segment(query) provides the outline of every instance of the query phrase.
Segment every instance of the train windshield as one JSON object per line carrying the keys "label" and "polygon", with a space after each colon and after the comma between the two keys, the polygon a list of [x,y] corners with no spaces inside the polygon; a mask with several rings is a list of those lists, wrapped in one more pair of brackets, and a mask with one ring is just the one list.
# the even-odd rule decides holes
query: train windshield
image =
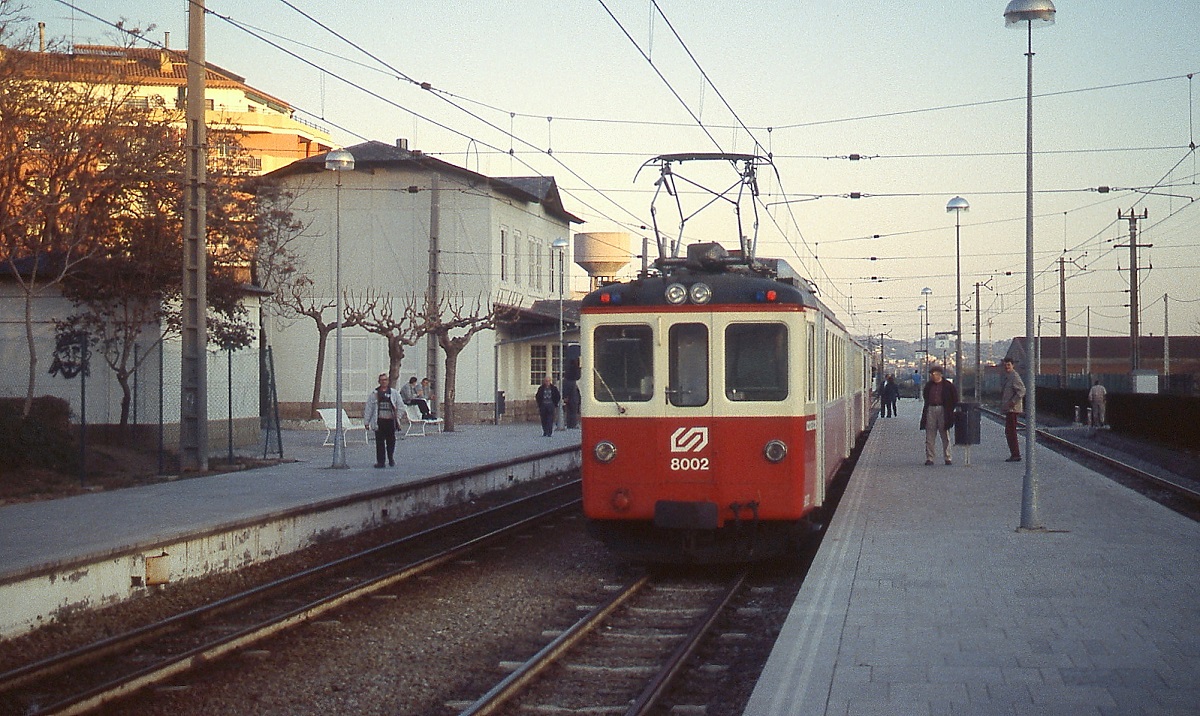
{"label": "train windshield", "polygon": [[672,326],[669,331],[669,385],[667,393],[671,404],[678,407],[696,407],[706,405],[709,400],[709,348],[708,329],[706,325],[695,323],[686,323]]}
{"label": "train windshield", "polygon": [[603,325],[596,327],[594,335],[594,369],[597,377],[594,383],[594,397],[598,402],[645,402],[651,399],[654,389],[653,366],[653,335],[649,325]]}
{"label": "train windshield", "polygon": [[732,401],[781,401],[786,399],[788,394],[788,334],[786,325],[770,323],[766,324],[731,324],[725,330],[725,389],[727,398]]}

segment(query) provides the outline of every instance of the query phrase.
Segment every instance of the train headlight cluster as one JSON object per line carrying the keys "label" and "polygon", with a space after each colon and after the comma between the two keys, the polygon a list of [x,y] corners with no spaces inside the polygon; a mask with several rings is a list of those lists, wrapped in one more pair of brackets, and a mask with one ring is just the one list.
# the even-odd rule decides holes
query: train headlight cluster
{"label": "train headlight cluster", "polygon": [[665,288],[664,295],[666,302],[672,305],[681,305],[689,300],[695,304],[706,304],[712,299],[712,290],[710,286],[700,281],[691,285],[690,289],[679,282],[670,284]]}
{"label": "train headlight cluster", "polygon": [[615,459],[617,452],[615,445],[608,441],[601,441],[595,445],[593,452],[597,460],[602,463],[608,463]]}
{"label": "train headlight cluster", "polygon": [[765,445],[763,453],[765,458],[772,463],[779,463],[786,457],[787,451],[787,447],[785,443],[780,440],[775,439],[770,441]]}

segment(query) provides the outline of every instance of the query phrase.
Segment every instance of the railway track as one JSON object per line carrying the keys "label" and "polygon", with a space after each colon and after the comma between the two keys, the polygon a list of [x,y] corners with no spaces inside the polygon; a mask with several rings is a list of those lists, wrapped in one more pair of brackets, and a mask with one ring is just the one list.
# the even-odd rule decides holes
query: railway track
{"label": "railway track", "polygon": [[659,702],[714,624],[744,585],[749,573],[743,571],[722,584],[708,579],[646,575],[626,586],[605,603],[592,610],[472,704],[463,709],[459,716],[482,716],[486,714],[536,713],[551,710],[572,713],[612,713],[633,716],[647,713]]}
{"label": "railway track", "polygon": [[[1093,449],[1082,441],[1066,435],[1057,434],[1040,427],[1036,432],[1039,440],[1048,445],[1062,449],[1096,462],[1117,473],[1155,488],[1167,491],[1195,508],[1200,508],[1200,484],[1182,477],[1171,475],[1165,471],[1158,473],[1146,470],[1133,465],[1129,459],[1109,454]],[[984,408],[984,412],[996,421],[1003,421],[1003,416],[993,410]],[[1020,420],[1020,429],[1024,430],[1025,422]]]}
{"label": "railway track", "polygon": [[440,526],[358,552],[140,628],[0,674],[0,713],[32,716],[85,713],[247,647],[259,641],[454,560],[464,554],[578,506],[578,480]]}

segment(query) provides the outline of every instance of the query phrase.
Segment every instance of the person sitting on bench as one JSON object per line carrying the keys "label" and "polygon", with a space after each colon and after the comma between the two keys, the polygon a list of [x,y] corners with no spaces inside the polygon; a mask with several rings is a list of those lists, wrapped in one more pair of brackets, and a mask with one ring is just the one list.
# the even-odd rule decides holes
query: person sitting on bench
{"label": "person sitting on bench", "polygon": [[414,405],[418,407],[421,413],[423,419],[428,420],[432,418],[427,401],[420,397],[419,388],[417,382],[417,378],[414,376],[409,379],[407,384],[400,389],[401,398],[406,405]]}

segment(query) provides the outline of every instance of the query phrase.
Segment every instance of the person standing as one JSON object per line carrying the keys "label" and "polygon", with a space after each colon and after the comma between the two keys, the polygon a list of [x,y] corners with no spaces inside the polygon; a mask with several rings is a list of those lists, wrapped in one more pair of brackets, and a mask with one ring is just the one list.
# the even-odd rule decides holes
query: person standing
{"label": "person standing", "polygon": [[1088,395],[1091,411],[1091,417],[1090,424],[1092,428],[1099,428],[1104,425],[1106,416],[1106,389],[1097,378],[1090,389]]}
{"label": "person standing", "polygon": [[378,387],[367,397],[364,413],[364,421],[367,428],[375,433],[376,453],[376,461],[375,468],[384,468],[386,459],[388,465],[395,466],[394,454],[396,442],[397,414],[400,398],[399,394],[390,387],[389,375],[385,373],[378,376]]}
{"label": "person standing", "polygon": [[560,392],[549,377],[545,377],[535,396],[535,400],[538,409],[543,431],[543,436],[552,437],[557,408],[561,399]]}
{"label": "person standing", "polygon": [[1026,386],[1014,367],[1013,359],[1005,357],[1002,361],[1004,372],[1001,394],[1001,410],[1005,415],[1005,433],[1010,453],[1007,462],[1020,462],[1021,458],[1017,432],[1017,425],[1018,417],[1023,411],[1023,400],[1026,394]]}
{"label": "person standing", "polygon": [[899,394],[899,389],[894,380],[894,376],[889,374],[886,378],[881,390],[881,404],[883,417],[897,417],[897,405]]}
{"label": "person standing", "polygon": [[428,420],[432,418],[429,408],[428,402],[420,396],[420,390],[418,386],[416,377],[412,375],[407,384],[400,389],[400,395],[402,400],[405,405],[414,405],[418,407],[421,413],[422,419]]}
{"label": "person standing", "polygon": [[581,396],[577,381],[573,380],[565,380],[562,393],[564,410],[565,427],[568,429],[574,429],[578,428],[580,416]]}
{"label": "person standing", "polygon": [[950,420],[958,401],[957,387],[943,377],[943,369],[939,366],[933,366],[930,370],[930,377],[923,390],[924,403],[920,426],[925,432],[925,448],[926,458],[925,465],[933,465],[934,450],[939,436],[942,440],[944,463],[951,466],[952,460],[948,429]]}

